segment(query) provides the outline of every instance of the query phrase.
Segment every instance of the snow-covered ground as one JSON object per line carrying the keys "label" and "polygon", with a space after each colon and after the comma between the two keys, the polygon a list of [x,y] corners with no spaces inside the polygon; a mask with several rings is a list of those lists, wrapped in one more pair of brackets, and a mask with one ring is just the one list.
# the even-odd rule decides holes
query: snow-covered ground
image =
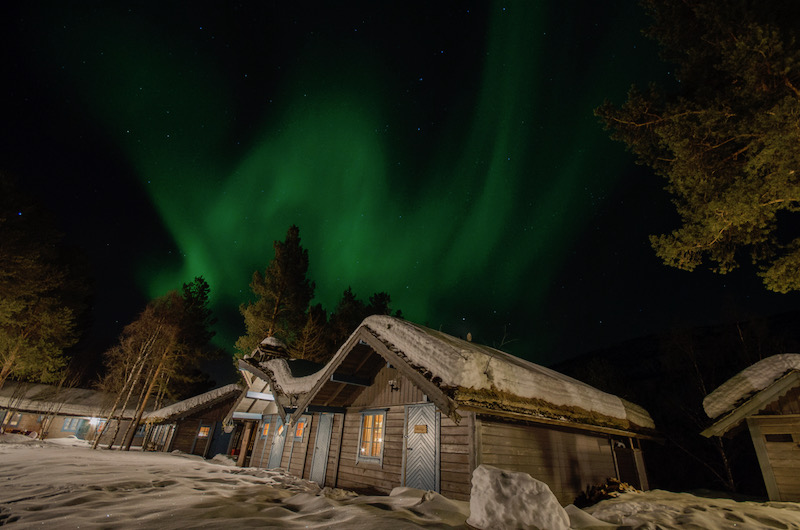
{"label": "snow-covered ground", "polygon": [[[449,500],[435,493],[398,487],[391,496],[359,496],[342,490],[320,489],[314,484],[281,473],[234,466],[224,457],[210,462],[191,455],[92,450],[83,442],[73,439],[38,442],[19,435],[0,435],[0,523],[10,527],[105,528],[149,527],[154,528],[346,528],[352,530],[379,528],[463,528],[470,511],[468,503]],[[573,529],[606,528],[800,529],[800,504],[743,502],[703,498],[687,494],[655,491],[643,493],[627,493],[582,511],[570,506],[568,511]]]}

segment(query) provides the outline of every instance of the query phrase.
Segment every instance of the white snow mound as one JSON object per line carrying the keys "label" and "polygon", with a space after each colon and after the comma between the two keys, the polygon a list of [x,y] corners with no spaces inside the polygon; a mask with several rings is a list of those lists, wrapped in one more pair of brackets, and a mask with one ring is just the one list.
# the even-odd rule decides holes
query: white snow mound
{"label": "white snow mound", "polygon": [[470,515],[466,522],[471,526],[480,529],[500,530],[526,528],[538,528],[552,530],[568,530],[570,526],[570,518],[548,486],[543,482],[536,480],[526,473],[507,471],[486,465],[479,465],[473,473],[470,503]]}
{"label": "white snow mound", "polygon": [[800,370],[800,354],[780,354],[769,357],[758,362],[745,369],[724,383],[704,398],[703,405],[706,414],[712,419],[732,410],[741,402],[756,393],[766,388],[785,374],[793,370]]}

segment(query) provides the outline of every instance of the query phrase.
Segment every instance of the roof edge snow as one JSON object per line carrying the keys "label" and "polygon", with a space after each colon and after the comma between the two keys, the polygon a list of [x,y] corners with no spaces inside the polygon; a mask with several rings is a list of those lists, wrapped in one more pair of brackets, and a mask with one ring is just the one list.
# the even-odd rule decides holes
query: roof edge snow
{"label": "roof edge snow", "polygon": [[754,395],[766,388],[789,372],[795,370],[800,370],[800,354],[778,354],[761,360],[743,370],[728,380],[704,398],[703,405],[705,411],[709,418],[717,418],[743,404]]}
{"label": "roof edge snow", "polygon": [[242,388],[236,384],[230,384],[195,396],[151,412],[144,415],[144,420],[148,423],[158,423],[173,419],[178,419],[199,409],[215,404],[228,398],[235,394],[242,392]]}
{"label": "roof edge snow", "polygon": [[[306,406],[324,383],[323,379],[334,371],[357,343],[365,340],[375,349],[373,338],[386,348],[381,355],[386,356],[388,351],[405,363],[418,381],[442,394],[437,405],[446,407],[449,403],[491,410],[515,411],[529,415],[533,420],[542,414],[579,424],[609,425],[630,430],[652,431],[656,428],[649,414],[642,408],[550,369],[486,346],[464,340],[390,316],[375,315],[366,318],[334,356],[326,367],[303,382],[310,385],[301,387],[307,394],[298,404],[298,410]],[[448,415],[454,412],[442,409]]]}

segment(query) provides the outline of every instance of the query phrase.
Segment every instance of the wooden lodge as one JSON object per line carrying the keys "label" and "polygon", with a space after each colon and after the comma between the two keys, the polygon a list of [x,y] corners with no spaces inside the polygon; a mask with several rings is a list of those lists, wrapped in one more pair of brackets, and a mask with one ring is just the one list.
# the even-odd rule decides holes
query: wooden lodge
{"label": "wooden lodge", "polygon": [[747,428],[753,443],[768,495],[770,500],[800,502],[800,354],[781,354],[764,359],[747,368],[726,382],[706,397],[703,404],[707,413],[715,422],[700,434],[707,436],[732,437]]}
{"label": "wooden lodge", "polygon": [[[0,392],[0,428],[2,432],[21,433],[37,438],[64,438],[73,436],[79,439],[93,441],[98,435],[103,436],[107,415],[114,401],[114,396],[96,390],[43,384],[37,384],[6,381]],[[123,430],[135,415],[135,410],[129,409],[122,414]],[[141,436],[134,438],[133,445],[141,445]]]}
{"label": "wooden lodge", "polygon": [[172,452],[176,450],[209,458],[219,454],[230,454],[231,434],[223,429],[223,421],[236,401],[242,393],[242,388],[234,383],[173,404],[149,413],[144,418],[145,428],[143,446],[144,450]]}
{"label": "wooden lodge", "polygon": [[469,499],[472,471],[481,463],[515,471],[523,471],[548,484],[563,505],[569,503],[589,485],[602,483],[612,476],[646,490],[648,486],[640,441],[654,435],[653,421],[644,409],[563,375],[505,353],[389,316],[368,317],[324,367],[308,375],[297,373],[288,360],[263,356],[259,348],[239,365],[250,386],[231,416],[242,425],[240,465],[282,469],[325,486],[389,493],[393,487],[404,486],[436,491],[455,499]]}

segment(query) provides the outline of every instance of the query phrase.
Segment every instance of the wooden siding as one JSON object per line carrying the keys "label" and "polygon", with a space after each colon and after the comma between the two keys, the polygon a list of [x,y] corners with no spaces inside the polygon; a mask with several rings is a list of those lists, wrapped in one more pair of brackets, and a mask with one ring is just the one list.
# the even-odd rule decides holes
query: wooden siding
{"label": "wooden siding", "polygon": [[404,426],[404,406],[394,406],[387,409],[384,439],[383,460],[382,464],[361,461],[356,463],[361,418],[360,409],[348,409],[344,419],[344,428],[342,434],[341,449],[337,481],[337,487],[349,489],[366,489],[373,488],[381,492],[388,493],[395,487],[400,486],[402,475],[403,436]]}
{"label": "wooden siding", "polygon": [[304,477],[306,460],[308,450],[310,435],[310,428],[316,424],[311,415],[304,415],[300,418],[305,418],[306,423],[301,440],[295,440],[295,434],[297,425],[292,425],[287,435],[287,439],[284,449],[283,462],[286,464],[281,466],[291,474],[297,477]]}
{"label": "wooden siding", "polygon": [[[170,450],[178,450],[187,453],[193,453],[192,449],[201,420],[197,419],[187,419],[178,423]],[[198,454],[202,455],[206,439],[201,439],[197,445],[202,447],[195,447],[194,454]]]}
{"label": "wooden siding", "polygon": [[253,447],[250,457],[249,465],[252,467],[267,468],[268,466],[270,451],[275,432],[275,428],[278,416],[276,415],[269,415],[271,422],[267,438],[262,438],[261,434],[263,431],[263,422],[257,422],[255,428]]}
{"label": "wooden siding", "polygon": [[800,427],[800,415],[785,415],[781,416],[754,416],[747,419],[756,452],[770,500],[796,502],[800,501]]}
{"label": "wooden siding", "polygon": [[779,414],[783,415],[790,414],[800,414],[800,386],[791,390],[765,407],[761,414]]}
{"label": "wooden siding", "polygon": [[475,466],[472,448],[473,437],[472,432],[475,415],[470,412],[463,412],[461,421],[458,425],[445,415],[441,415],[440,454],[440,492],[447,497],[456,500],[469,500],[471,488],[471,476]]}
{"label": "wooden siding", "polygon": [[513,471],[522,471],[541,481],[545,482],[563,505],[571,503],[588,485],[604,483],[607,478],[616,475],[610,444],[606,436],[542,427],[503,423],[484,418],[480,424],[479,434],[481,443],[481,452],[479,456],[481,463]]}
{"label": "wooden siding", "polygon": [[326,486],[338,487],[338,474],[342,445],[345,414],[335,414],[333,423],[331,440],[329,450],[325,482]]}
{"label": "wooden siding", "polygon": [[[352,404],[353,407],[385,406],[420,403],[425,401],[424,395],[421,390],[400,374],[396,368],[385,365],[375,377],[371,386],[365,388]],[[395,381],[394,390],[389,382],[393,380]]]}

